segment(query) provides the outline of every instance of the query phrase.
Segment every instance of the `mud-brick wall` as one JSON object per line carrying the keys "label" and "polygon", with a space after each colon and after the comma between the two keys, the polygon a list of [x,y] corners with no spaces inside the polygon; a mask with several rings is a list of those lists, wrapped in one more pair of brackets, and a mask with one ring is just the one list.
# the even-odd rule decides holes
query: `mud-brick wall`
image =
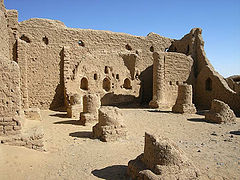
{"label": "mud-brick wall", "polygon": [[6,15],[6,11],[3,4],[3,1],[1,0],[0,3],[0,56],[4,57],[8,59],[9,59],[9,38],[8,33],[7,20],[5,16]]}
{"label": "mud-brick wall", "polygon": [[[140,58],[137,58],[134,68],[138,69],[140,74],[153,64],[152,55],[154,50],[163,51],[171,45],[171,39],[162,37],[152,33],[145,37],[134,36],[122,33],[115,33],[107,31],[88,30],[67,28],[62,22],[43,19],[31,19],[26,21],[19,23],[19,38],[23,40],[28,44],[25,50],[26,54],[27,68],[26,74],[27,78],[28,102],[30,107],[38,107],[42,109],[55,108],[64,105],[64,71],[63,67],[64,60],[63,47],[70,47],[69,56],[70,58],[69,67],[71,71],[75,71],[77,68],[81,62],[84,62],[86,69],[94,65],[97,69],[91,69],[96,72],[100,70],[103,75],[105,66],[113,66],[117,72],[124,65],[123,54],[135,54]],[[151,81],[151,73],[151,72],[143,77],[150,77],[145,79],[146,84]],[[145,88],[151,94],[152,92],[150,88]],[[18,62],[23,61],[19,56]],[[128,70],[127,66],[123,71]],[[89,77],[93,79],[93,74]],[[80,72],[84,69],[78,69]],[[77,88],[80,88],[78,83]],[[18,54],[20,52],[18,47]]]}
{"label": "mud-brick wall", "polygon": [[193,59],[189,56],[184,55],[184,54],[169,52],[170,53],[165,53],[165,69],[164,73],[165,79],[165,86],[164,93],[168,102],[169,105],[172,109],[172,107],[176,102],[176,101],[178,94],[178,85],[181,84],[185,83],[192,84],[194,83],[193,70]]}
{"label": "mud-brick wall", "polygon": [[10,61],[3,58],[0,58],[0,109],[0,135],[3,134],[12,134],[17,132],[20,128],[20,121],[18,115],[18,114],[20,110],[21,103],[20,96],[21,98],[20,91],[20,73],[19,68],[16,62]]}
{"label": "mud-brick wall", "polygon": [[228,104],[235,113],[235,114],[239,116],[240,114],[240,94],[235,92],[231,89],[229,87],[227,83],[224,79],[223,77],[213,70],[211,66],[205,66],[207,67],[203,68],[198,76],[196,83],[196,101],[199,108],[204,109],[209,109],[211,105],[211,103],[213,99],[217,99],[222,101]]}
{"label": "mud-brick wall", "polygon": [[163,53],[154,53],[153,58],[154,56],[153,73],[153,99],[150,103],[150,106],[158,108],[164,110],[171,110],[173,106],[176,102],[176,100],[178,96],[178,85],[184,83],[193,84],[194,80],[193,73],[193,59],[189,56],[187,56],[184,54],[172,52],[165,52]]}

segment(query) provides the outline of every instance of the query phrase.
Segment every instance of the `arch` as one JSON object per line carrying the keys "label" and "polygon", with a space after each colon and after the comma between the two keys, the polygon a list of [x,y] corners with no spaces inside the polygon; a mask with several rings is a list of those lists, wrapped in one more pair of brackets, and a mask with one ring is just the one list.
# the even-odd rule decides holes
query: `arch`
{"label": "arch", "polygon": [[103,89],[108,92],[109,90],[110,92],[111,87],[111,83],[109,79],[108,78],[104,78],[103,83]]}
{"label": "arch", "polygon": [[88,82],[87,78],[83,77],[81,80],[80,88],[84,90],[88,90]]}
{"label": "arch", "polygon": [[126,89],[132,89],[131,82],[127,77],[124,81],[123,87]]}
{"label": "arch", "polygon": [[208,78],[205,82],[205,90],[208,91],[212,91],[212,82],[211,78]]}

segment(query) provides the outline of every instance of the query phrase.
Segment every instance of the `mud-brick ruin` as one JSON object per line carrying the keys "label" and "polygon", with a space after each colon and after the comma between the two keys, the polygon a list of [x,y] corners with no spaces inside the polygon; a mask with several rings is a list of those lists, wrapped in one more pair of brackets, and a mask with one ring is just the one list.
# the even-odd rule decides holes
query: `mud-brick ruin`
{"label": "mud-brick ruin", "polygon": [[[195,113],[200,110],[209,110],[214,99],[226,103],[236,116],[240,115],[240,76],[233,76],[226,79],[216,72],[207,58],[204,49],[204,42],[202,38],[202,29],[194,28],[180,40],[166,38],[154,33],[149,33],[146,37],[108,31],[68,28],[61,21],[35,18],[18,23],[18,12],[14,10],[5,10],[3,0],[0,0],[0,7],[0,135],[2,143],[7,142],[12,145],[11,140],[18,140],[20,145],[40,150],[43,146],[41,140],[43,133],[37,129],[29,131],[31,135],[23,129],[28,120],[37,120],[41,122],[40,110],[48,109],[65,111],[69,117],[76,119],[78,125],[84,125],[89,122],[101,123],[103,119],[99,119],[99,107],[104,106],[121,106],[134,104],[134,107],[146,106],[164,111],[171,111],[179,113]],[[105,126],[97,125],[95,129],[95,135],[106,141],[106,137],[102,137],[106,130]],[[106,116],[110,119],[115,116],[110,112]],[[127,130],[120,130],[125,138]],[[113,139],[118,139],[119,134],[116,134]],[[117,132],[116,128],[110,131]],[[119,126],[124,127],[120,122]],[[114,126],[113,122],[110,126]]]}

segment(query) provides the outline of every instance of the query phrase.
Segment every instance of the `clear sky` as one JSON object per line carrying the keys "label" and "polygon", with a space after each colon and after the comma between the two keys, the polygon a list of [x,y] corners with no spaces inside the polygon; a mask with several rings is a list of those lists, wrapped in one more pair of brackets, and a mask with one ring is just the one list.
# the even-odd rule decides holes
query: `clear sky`
{"label": "clear sky", "polygon": [[76,28],[103,30],[108,30],[116,32],[123,32],[135,35],[145,36],[150,32],[154,32],[166,37],[179,39],[189,32],[193,27],[199,27],[203,29],[203,36],[205,43],[205,50],[208,58],[218,72],[225,77],[236,74],[240,74],[240,0],[5,0],[5,5],[7,9],[17,9],[19,13],[19,21],[21,21],[36,17],[41,18],[56,19],[64,22],[66,26]]}

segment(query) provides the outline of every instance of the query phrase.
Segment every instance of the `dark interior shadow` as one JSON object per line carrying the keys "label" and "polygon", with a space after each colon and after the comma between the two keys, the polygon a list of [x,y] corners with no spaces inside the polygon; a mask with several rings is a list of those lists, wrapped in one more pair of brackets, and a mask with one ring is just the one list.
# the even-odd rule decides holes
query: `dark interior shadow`
{"label": "dark interior shadow", "polygon": [[93,139],[92,134],[92,132],[88,131],[79,131],[77,132],[69,133],[69,136],[79,138],[86,138]]}
{"label": "dark interior shadow", "polygon": [[203,115],[204,116],[206,112],[209,112],[209,110],[198,110],[196,114],[201,115]]}
{"label": "dark interior shadow", "polygon": [[130,103],[128,104],[122,104],[114,105],[117,107],[121,109],[121,108],[124,109],[129,109],[127,108],[132,109],[130,108],[137,109],[146,109],[150,107],[147,105],[145,105],[137,103]]}
{"label": "dark interior shadow", "polygon": [[151,109],[146,111],[151,112],[165,113],[172,113],[172,111],[164,111],[156,109]]}
{"label": "dark interior shadow", "polygon": [[60,74],[59,77],[59,83],[56,88],[55,90],[55,94],[53,99],[50,105],[50,110],[54,110],[57,111],[63,107],[64,107],[64,51],[63,48],[59,54],[60,57],[59,62],[59,68],[58,66]]}
{"label": "dark interior shadow", "polygon": [[230,134],[236,135],[240,135],[240,131],[230,131]]}
{"label": "dark interior shadow", "polygon": [[108,93],[104,95],[101,99],[101,105],[106,106],[116,106],[121,105],[134,104],[135,101],[136,103],[136,97],[132,95],[116,94],[112,93]]}
{"label": "dark interior shadow", "polygon": [[146,105],[147,103],[147,106],[152,99],[153,95],[153,65],[152,65],[148,67],[143,71],[141,73],[139,76],[139,80],[141,81],[140,84],[140,94],[138,98],[139,98],[141,104],[145,104]]}
{"label": "dark interior shadow", "polygon": [[79,121],[77,120],[68,120],[66,121],[60,121],[52,123],[54,124],[69,124],[76,125],[80,125]]}
{"label": "dark interior shadow", "polygon": [[102,169],[96,170],[98,169],[93,170],[91,173],[95,176],[99,178],[101,178],[107,180],[123,180],[123,179],[127,180],[126,174],[127,168],[127,166],[123,165],[112,165],[114,166],[109,166]]}
{"label": "dark interior shadow", "polygon": [[195,122],[206,122],[204,118],[191,118],[187,119],[188,121]]}

